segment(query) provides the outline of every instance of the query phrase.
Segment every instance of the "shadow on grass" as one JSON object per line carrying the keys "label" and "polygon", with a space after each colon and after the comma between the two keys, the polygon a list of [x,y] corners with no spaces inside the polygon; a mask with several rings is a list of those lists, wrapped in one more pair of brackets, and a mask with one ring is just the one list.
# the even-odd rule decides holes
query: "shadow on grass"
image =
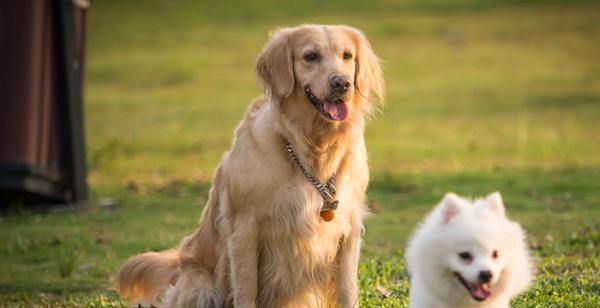
{"label": "shadow on grass", "polygon": [[568,94],[551,96],[547,95],[543,95],[531,97],[527,102],[527,106],[542,109],[552,108],[567,109],[578,109],[582,107],[598,107],[600,104],[600,94],[591,92],[580,92],[576,93],[572,93]]}
{"label": "shadow on grass", "polygon": [[433,207],[443,196],[447,192],[454,192],[460,195],[476,197],[480,197],[495,191],[501,192],[509,208],[519,210],[526,210],[531,211],[542,210],[565,211],[577,209],[591,209],[596,207],[593,201],[600,201],[595,189],[596,183],[600,182],[600,168],[593,166],[588,167],[553,169],[549,170],[531,169],[518,169],[514,170],[498,169],[488,172],[473,172],[430,174],[394,175],[385,173],[381,175],[373,175],[369,190],[369,199],[379,203],[386,203],[381,205],[384,209],[399,210],[422,206]]}

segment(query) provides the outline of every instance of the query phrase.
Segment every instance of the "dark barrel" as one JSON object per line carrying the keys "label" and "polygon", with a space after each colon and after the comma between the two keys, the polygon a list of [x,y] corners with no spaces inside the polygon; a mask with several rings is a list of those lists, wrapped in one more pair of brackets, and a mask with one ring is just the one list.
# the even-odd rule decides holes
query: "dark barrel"
{"label": "dark barrel", "polygon": [[5,208],[14,204],[35,204],[72,203],[83,201],[88,198],[86,178],[86,165],[83,114],[83,88],[87,1],[77,0],[19,0],[15,1],[0,1],[0,207]]}

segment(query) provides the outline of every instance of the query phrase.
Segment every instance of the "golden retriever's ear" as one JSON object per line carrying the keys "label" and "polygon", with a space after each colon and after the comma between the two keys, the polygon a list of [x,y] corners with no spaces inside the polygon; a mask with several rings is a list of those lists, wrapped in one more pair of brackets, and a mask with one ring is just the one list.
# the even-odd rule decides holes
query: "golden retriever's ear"
{"label": "golden retriever's ear", "polygon": [[369,103],[364,105],[369,114],[373,108],[374,103],[383,103],[385,94],[385,87],[382,68],[379,59],[374,53],[369,42],[361,31],[350,27],[346,27],[346,30],[350,33],[355,43],[357,50],[355,61],[356,64],[354,80],[354,86],[361,96],[366,99]]}
{"label": "golden retriever's ear", "polygon": [[294,87],[295,80],[294,77],[292,52],[289,43],[289,36],[292,30],[286,29],[282,29],[273,34],[271,40],[265,46],[257,59],[255,68],[258,79],[263,83],[271,95],[275,95],[280,98],[284,98],[290,95]]}

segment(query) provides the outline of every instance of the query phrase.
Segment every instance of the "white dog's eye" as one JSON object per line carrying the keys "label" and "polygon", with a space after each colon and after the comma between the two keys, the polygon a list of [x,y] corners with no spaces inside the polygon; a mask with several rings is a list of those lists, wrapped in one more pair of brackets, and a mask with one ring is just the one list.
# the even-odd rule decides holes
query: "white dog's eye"
{"label": "white dog's eye", "polygon": [[352,59],[352,55],[353,56],[351,52],[347,51],[346,50],[343,54],[343,58],[344,60],[348,60]]}
{"label": "white dog's eye", "polygon": [[461,260],[469,262],[472,261],[473,257],[472,256],[469,252],[462,252],[458,254],[458,255]]}
{"label": "white dog's eye", "polygon": [[494,250],[492,253],[492,257],[493,259],[497,259],[499,255],[498,250]]}

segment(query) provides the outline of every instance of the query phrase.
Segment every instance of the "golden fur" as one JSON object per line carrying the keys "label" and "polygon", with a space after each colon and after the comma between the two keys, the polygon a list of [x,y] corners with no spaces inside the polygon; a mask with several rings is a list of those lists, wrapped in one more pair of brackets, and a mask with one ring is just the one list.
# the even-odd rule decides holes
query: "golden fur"
{"label": "golden fur", "polygon": [[[236,130],[232,148],[225,156],[215,172],[208,202],[203,211],[198,230],[183,240],[178,252],[146,253],[132,257],[123,265],[116,280],[117,289],[122,296],[132,301],[141,301],[164,307],[358,307],[357,273],[363,217],[367,214],[365,195],[369,177],[363,132],[366,118],[383,98],[384,83],[378,59],[372,51],[369,43],[361,32],[348,26],[303,25],[299,27],[281,29],[272,35],[256,62],[256,74],[264,85],[266,95],[254,101]],[[342,75],[353,81],[345,99],[349,116],[343,121],[328,120],[311,105],[303,90],[308,86],[317,97],[323,99],[330,93],[329,79],[333,74]],[[315,177],[324,183],[336,170],[339,206],[332,221],[326,222],[320,218],[319,211],[323,203],[322,197],[299,171],[284,149],[283,137],[291,142],[301,162]],[[310,62],[303,58],[308,50],[319,52],[319,61]],[[351,60],[342,58],[345,51],[353,55]]]}

